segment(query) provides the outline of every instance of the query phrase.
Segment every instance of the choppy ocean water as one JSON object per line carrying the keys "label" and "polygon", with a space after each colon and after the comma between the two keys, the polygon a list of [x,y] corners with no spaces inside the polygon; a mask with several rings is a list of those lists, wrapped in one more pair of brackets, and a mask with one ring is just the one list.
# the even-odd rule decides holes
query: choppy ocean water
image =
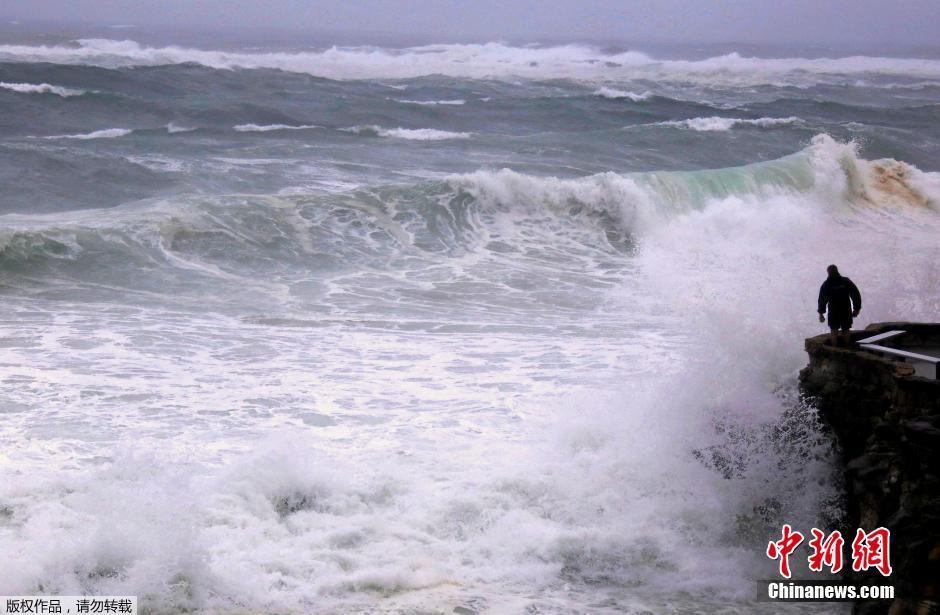
{"label": "choppy ocean water", "polygon": [[859,324],[892,319],[935,320],[940,304],[940,58],[937,54],[787,53],[769,49],[652,51],[496,43],[384,47],[162,40],[134,30],[51,36],[6,26],[0,46],[0,478],[0,593],[136,594],[152,612],[451,612],[458,606],[477,612],[761,612],[752,582],[775,571],[762,550],[780,524],[831,526],[840,511],[840,491],[829,442],[794,396],[804,337],[818,332],[814,295],[830,261],[859,283],[865,299]]}

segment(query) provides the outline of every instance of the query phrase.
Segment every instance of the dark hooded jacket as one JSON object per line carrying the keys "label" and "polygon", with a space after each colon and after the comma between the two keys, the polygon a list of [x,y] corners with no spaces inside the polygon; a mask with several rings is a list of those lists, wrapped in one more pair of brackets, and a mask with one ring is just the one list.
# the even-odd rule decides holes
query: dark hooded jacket
{"label": "dark hooded jacket", "polygon": [[853,310],[860,310],[862,305],[860,292],[854,283],[847,277],[836,274],[826,279],[820,288],[818,302],[818,312],[823,315],[828,309],[830,320],[851,320]]}

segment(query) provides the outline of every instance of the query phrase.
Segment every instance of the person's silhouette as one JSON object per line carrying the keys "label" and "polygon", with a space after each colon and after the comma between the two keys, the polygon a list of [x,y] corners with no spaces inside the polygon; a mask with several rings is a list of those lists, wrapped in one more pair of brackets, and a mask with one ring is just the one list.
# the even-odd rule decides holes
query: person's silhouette
{"label": "person's silhouette", "polygon": [[828,309],[828,324],[830,329],[831,343],[834,347],[839,345],[840,331],[847,347],[850,342],[849,332],[853,322],[853,318],[858,316],[861,309],[861,295],[855,284],[847,277],[840,275],[836,265],[830,265],[827,269],[828,276],[821,286],[818,299],[818,311],[820,323],[825,320],[824,316]]}

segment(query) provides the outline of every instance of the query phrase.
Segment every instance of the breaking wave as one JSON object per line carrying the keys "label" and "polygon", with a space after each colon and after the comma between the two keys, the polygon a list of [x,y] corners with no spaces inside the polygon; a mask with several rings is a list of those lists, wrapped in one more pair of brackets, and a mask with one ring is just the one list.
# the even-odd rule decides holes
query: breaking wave
{"label": "breaking wave", "polygon": [[87,133],[68,135],[59,135],[44,137],[46,139],[70,139],[83,140],[102,139],[119,138],[130,134],[134,131],[132,129],[114,128],[104,129]]}
{"label": "breaking wave", "polygon": [[166,125],[166,129],[169,134],[173,134],[189,132],[197,130],[197,128],[184,126],[177,124],[175,122],[171,122]]}
{"label": "breaking wave", "polygon": [[[882,75],[931,80],[940,79],[940,60],[859,56],[836,58],[755,58],[733,53],[700,60],[661,60],[637,51],[606,53],[594,47],[579,45],[543,47],[515,47],[499,43],[471,44],[443,44],[399,49],[366,47],[333,47],[319,51],[291,53],[256,53],[207,50],[174,46],[149,47],[131,40],[80,39],[73,45],[50,46],[0,45],[0,59],[10,61],[47,62],[66,64],[86,64],[113,68],[193,63],[219,69],[248,68],[271,68],[336,79],[383,79],[410,78],[438,74],[458,77],[485,78],[527,77],[536,79],[565,78],[580,80],[619,80],[642,79],[719,84],[754,85],[758,84],[805,85],[816,83],[855,83],[861,76]],[[871,87],[879,87],[876,80]]]}
{"label": "breaking wave", "polygon": [[435,100],[425,101],[417,100],[395,99],[395,101],[404,104],[412,104],[422,106],[436,106],[440,105],[457,106],[466,104],[466,100],[462,99],[442,100]]}
{"label": "breaking wave", "polygon": [[595,95],[605,98],[614,99],[628,99],[634,102],[639,102],[648,100],[654,95],[649,90],[639,94],[633,92],[607,87],[601,87],[594,92]]}
{"label": "breaking wave", "polygon": [[747,126],[761,128],[774,128],[801,124],[802,120],[796,117],[776,118],[767,117],[754,119],[716,117],[703,117],[672,121],[660,122],[655,125],[678,127],[691,130],[708,132],[713,131],[726,131],[739,126]]}
{"label": "breaking wave", "polygon": [[[102,217],[97,209],[45,217],[8,215],[0,232],[0,262],[17,269],[38,258],[50,266],[99,254],[103,240],[125,256],[115,262],[131,268],[145,253],[147,260],[226,280],[236,262],[267,262],[277,254],[278,267],[301,265],[311,254],[328,253],[329,259],[381,267],[388,257],[402,248],[428,254],[428,258],[478,251],[500,233],[500,243],[538,253],[537,245],[565,242],[572,254],[582,251],[632,252],[640,239],[674,218],[726,201],[766,202],[792,195],[812,195],[821,202],[840,201],[851,207],[935,209],[940,201],[940,177],[892,160],[867,161],[857,157],[853,144],[840,144],[820,134],[806,150],[775,161],[709,171],[627,174],[604,173],[574,180],[532,176],[508,170],[475,172],[421,184],[383,187],[353,192],[340,200],[312,195],[201,198],[125,205]],[[233,261],[202,262],[209,255],[243,255]],[[270,254],[272,236],[290,241]],[[178,253],[182,245],[189,254],[184,258]]]}
{"label": "breaking wave", "polygon": [[304,130],[320,128],[319,126],[313,125],[294,125],[274,124],[268,125],[246,124],[241,124],[233,127],[234,130],[240,132],[265,132],[285,130]]}
{"label": "breaking wave", "polygon": [[340,129],[344,131],[366,136],[374,136],[409,140],[430,141],[434,141],[454,139],[466,139],[471,137],[473,133],[465,132],[457,132],[426,128],[417,129],[397,128],[385,128],[375,125],[363,125]]}
{"label": "breaking wave", "polygon": [[46,83],[37,84],[23,83],[16,83],[0,82],[0,88],[20,93],[33,94],[53,94],[62,97],[69,97],[80,96],[88,92],[85,90],[76,89],[53,85]]}

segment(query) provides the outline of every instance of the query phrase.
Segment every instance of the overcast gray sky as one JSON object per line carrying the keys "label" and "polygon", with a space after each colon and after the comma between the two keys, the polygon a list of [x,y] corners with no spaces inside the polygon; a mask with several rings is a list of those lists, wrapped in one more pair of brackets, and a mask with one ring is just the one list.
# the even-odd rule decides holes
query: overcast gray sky
{"label": "overcast gray sky", "polygon": [[10,19],[58,19],[131,24],[309,28],[321,31],[359,31],[415,34],[444,41],[453,40],[508,38],[525,39],[554,38],[699,42],[852,42],[876,45],[940,45],[940,0],[445,0],[0,0],[0,16]]}

